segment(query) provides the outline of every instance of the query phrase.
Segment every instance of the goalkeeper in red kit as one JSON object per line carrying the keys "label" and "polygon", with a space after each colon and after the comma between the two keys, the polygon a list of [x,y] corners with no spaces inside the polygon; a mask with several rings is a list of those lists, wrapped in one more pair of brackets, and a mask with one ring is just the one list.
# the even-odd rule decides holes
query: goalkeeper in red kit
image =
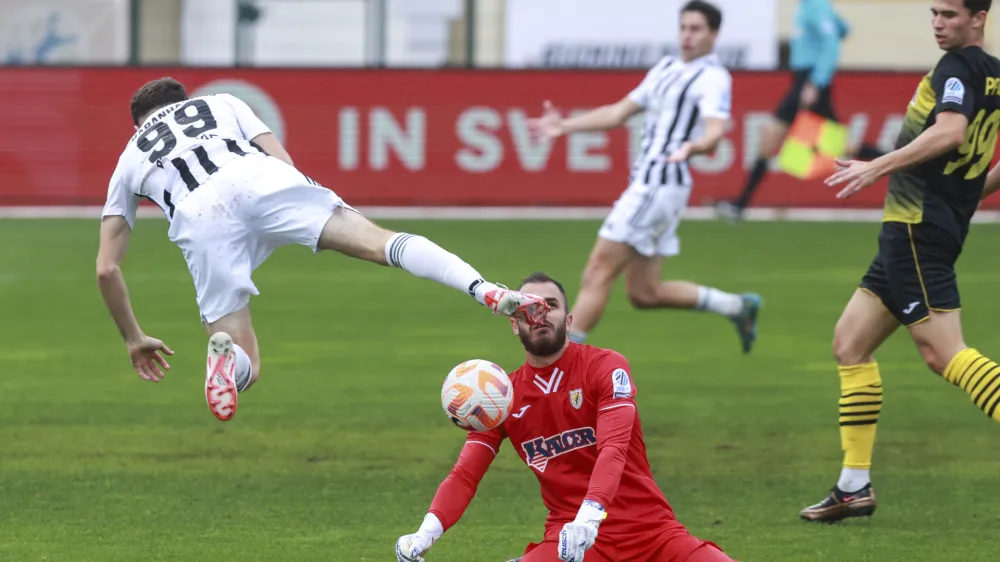
{"label": "goalkeeper in red kit", "polygon": [[397,539],[396,552],[398,562],[421,562],[426,552],[464,513],[505,437],[539,480],[543,502],[549,510],[542,543],[528,545],[521,562],[659,562],[733,562],[715,544],[693,537],[679,521],[655,482],[649,466],[634,397],[636,392],[627,360],[617,352],[569,342],[566,335],[572,323],[563,286],[543,273],[536,273],[523,280],[520,288],[545,299],[550,309],[536,327],[514,319],[511,326],[525,348],[526,364],[510,375],[515,393],[510,415],[499,428],[485,432],[470,432],[455,467],[441,484],[418,531]]}

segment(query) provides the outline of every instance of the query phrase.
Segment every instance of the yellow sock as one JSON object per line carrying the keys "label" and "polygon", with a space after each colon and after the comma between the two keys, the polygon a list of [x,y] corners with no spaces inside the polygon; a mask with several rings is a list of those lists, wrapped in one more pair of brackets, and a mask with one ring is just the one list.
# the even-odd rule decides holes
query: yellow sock
{"label": "yellow sock", "polygon": [[841,384],[841,395],[839,403],[839,417],[842,448],[844,452],[844,468],[869,469],[872,463],[872,455],[876,433],[876,427],[882,404],[882,385],[877,363],[873,362],[863,364],[838,367]]}
{"label": "yellow sock", "polygon": [[994,420],[1000,421],[1000,372],[1000,365],[981,354],[975,349],[967,348],[957,354],[951,360],[945,370],[944,378],[955,385],[965,390],[975,404]]}

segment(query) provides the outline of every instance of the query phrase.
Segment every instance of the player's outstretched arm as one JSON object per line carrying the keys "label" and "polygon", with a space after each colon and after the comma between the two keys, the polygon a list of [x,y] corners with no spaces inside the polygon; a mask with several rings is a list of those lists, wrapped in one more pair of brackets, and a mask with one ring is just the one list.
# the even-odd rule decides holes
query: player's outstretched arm
{"label": "player's outstretched arm", "polygon": [[597,436],[598,458],[594,466],[587,493],[574,520],[564,526],[560,533],[558,547],[560,560],[571,562],[579,562],[584,560],[585,553],[596,541],[600,524],[607,515],[605,507],[610,505],[618,489],[625,466],[635,415],[634,405],[629,398],[625,400],[617,400],[618,404],[607,404],[599,411],[597,421]]}
{"label": "player's outstretched arm", "polygon": [[100,238],[97,260],[97,277],[102,296],[122,337],[126,342],[138,340],[142,334],[130,304],[127,290],[120,267],[126,252],[131,230],[125,218],[118,216],[108,216],[101,221]]}
{"label": "player's outstretched arm", "polygon": [[935,124],[926,130],[910,143],[873,161],[877,163],[883,176],[905,169],[941,156],[961,146],[965,140],[966,132],[969,122],[966,116],[961,113],[953,111],[943,111],[937,115]]}
{"label": "player's outstretched arm", "polygon": [[540,118],[528,120],[528,126],[532,133],[543,138],[556,138],[563,135],[575,132],[607,130],[622,126],[632,116],[643,111],[643,107],[627,97],[615,103],[602,106],[573,117],[565,118],[555,109],[550,101],[545,101],[543,114]]}
{"label": "player's outstretched arm", "polygon": [[586,390],[593,398],[598,408],[596,427],[598,456],[591,475],[587,493],[574,520],[564,526],[559,535],[558,548],[560,560],[571,562],[583,562],[586,550],[592,547],[596,541],[600,524],[607,515],[606,509],[612,502],[617,492],[626,463],[628,450],[636,414],[634,399],[635,392],[631,382],[628,363],[623,356],[614,353],[599,361],[588,375],[590,379]]}
{"label": "player's outstretched arm", "polygon": [[880,178],[941,156],[961,146],[964,142],[969,121],[964,114],[953,111],[943,111],[937,117],[936,123],[924,131],[909,144],[869,162],[853,161],[837,161],[837,165],[843,168],[826,179],[826,184],[832,186],[847,184],[838,194],[837,198],[847,198],[875,182]]}
{"label": "player's outstretched arm", "polygon": [[684,143],[676,150],[669,155],[666,160],[670,163],[677,163],[685,161],[691,157],[696,155],[710,153],[714,151],[724,136],[727,121],[725,119],[713,118],[706,118],[704,121],[704,132],[700,138],[694,141]]}
{"label": "player's outstretched arm", "polygon": [[495,430],[490,432],[480,433],[471,433],[452,471],[439,487],[421,525],[416,532],[399,538],[396,543],[397,562],[424,562],[423,556],[442,535],[461,518],[474,496],[479,484],[496,455],[503,438],[499,431]]}
{"label": "player's outstretched arm", "polygon": [[162,341],[144,335],[138,324],[131,306],[127,289],[120,267],[126,252],[131,229],[127,220],[121,216],[105,216],[101,223],[99,247],[97,261],[97,279],[103,299],[127,347],[137,374],[144,379],[158,382],[164,375],[162,370],[169,370],[169,365],[160,353],[174,354]]}

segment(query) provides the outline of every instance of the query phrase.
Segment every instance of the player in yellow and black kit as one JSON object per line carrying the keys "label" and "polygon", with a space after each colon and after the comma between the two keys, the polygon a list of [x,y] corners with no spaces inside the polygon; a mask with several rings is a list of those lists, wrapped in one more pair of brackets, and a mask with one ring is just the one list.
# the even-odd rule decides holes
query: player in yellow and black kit
{"label": "player in yellow and black kit", "polygon": [[876,506],[869,474],[877,424],[882,402],[882,384],[873,352],[901,325],[906,327],[928,366],[946,380],[964,389],[978,407],[1000,422],[1000,365],[964,344],[959,311],[961,305],[954,266],[962,250],[971,219],[982,197],[1000,186],[1000,171],[988,170],[995,151],[1000,120],[1000,60],[983,51],[983,32],[991,0],[932,0],[933,32],[940,48],[946,51],[932,72],[921,81],[909,105],[896,150],[870,162],[841,162],[842,169],[826,180],[829,185],[847,184],[837,197],[848,197],[888,174],[889,186],[878,244],[878,252],[836,325],[833,345],[840,376],[839,420],[844,461],[840,480],[825,499],[800,511],[802,519],[829,522],[849,517],[871,515]]}

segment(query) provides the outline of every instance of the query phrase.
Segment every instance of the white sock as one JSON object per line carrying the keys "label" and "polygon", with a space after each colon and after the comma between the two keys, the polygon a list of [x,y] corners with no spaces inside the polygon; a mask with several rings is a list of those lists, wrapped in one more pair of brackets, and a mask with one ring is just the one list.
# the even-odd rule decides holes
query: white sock
{"label": "white sock", "polygon": [[743,301],[741,296],[724,292],[714,288],[702,286],[698,288],[698,303],[696,307],[699,310],[711,311],[729,317],[735,316],[740,313],[743,307]]}
{"label": "white sock", "polygon": [[474,296],[480,303],[484,305],[484,296],[489,290],[497,288],[494,284],[485,282],[479,272],[457,256],[445,250],[433,242],[422,236],[403,233],[397,233],[390,238],[385,247],[386,260],[390,266],[399,267],[416,276],[435,281]]}
{"label": "white sock", "polygon": [[849,493],[858,491],[870,483],[870,469],[863,469],[843,468],[837,486],[840,490]]}
{"label": "white sock", "polygon": [[238,392],[242,392],[247,389],[250,383],[252,374],[252,367],[251,360],[246,352],[238,345],[234,343],[234,352],[236,359],[236,367],[234,375]]}
{"label": "white sock", "polygon": [[588,334],[586,332],[570,331],[568,333],[568,339],[574,343],[583,344],[586,340]]}

